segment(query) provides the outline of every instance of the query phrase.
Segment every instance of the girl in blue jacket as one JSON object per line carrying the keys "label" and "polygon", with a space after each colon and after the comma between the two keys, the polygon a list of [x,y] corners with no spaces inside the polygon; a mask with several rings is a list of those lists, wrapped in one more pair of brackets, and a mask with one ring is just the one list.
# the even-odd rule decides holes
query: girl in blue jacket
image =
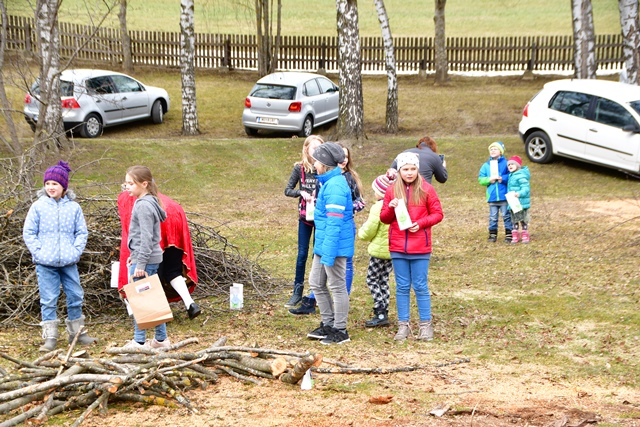
{"label": "girl in blue jacket", "polygon": [[58,332],[57,304],[61,285],[66,297],[68,319],[66,323],[70,344],[79,331],[78,343],[86,346],[97,340],[88,336],[84,328],[85,317],[82,313],[84,294],[80,281],[77,265],[88,240],[88,231],[81,207],[75,200],[75,194],[68,187],[70,169],[68,163],[59,160],[58,164],[47,169],[44,175],[44,188],[38,192],[39,198],[30,208],[26,217],[23,229],[23,238],[36,266],[42,318],[41,324],[44,343],[39,350],[45,352],[52,351],[57,346]]}
{"label": "girl in blue jacket", "polygon": [[354,253],[355,229],[353,218],[353,205],[350,188],[338,165],[345,160],[344,150],[337,144],[328,142],[316,148],[313,154],[320,187],[317,198],[314,217],[315,229],[314,255],[309,282],[320,310],[321,320],[320,326],[306,336],[313,339],[320,339],[322,344],[340,344],[350,341],[346,327],[349,308],[349,297],[346,287],[346,270],[347,258],[352,257]]}
{"label": "girl in blue jacket", "polygon": [[512,243],[518,243],[519,240],[523,243],[529,243],[530,239],[528,229],[530,201],[530,172],[527,166],[522,166],[522,159],[518,156],[513,156],[508,161],[508,167],[510,174],[508,185],[508,192],[513,192],[515,197],[517,197],[522,209],[517,212],[510,209],[510,213],[513,224]]}

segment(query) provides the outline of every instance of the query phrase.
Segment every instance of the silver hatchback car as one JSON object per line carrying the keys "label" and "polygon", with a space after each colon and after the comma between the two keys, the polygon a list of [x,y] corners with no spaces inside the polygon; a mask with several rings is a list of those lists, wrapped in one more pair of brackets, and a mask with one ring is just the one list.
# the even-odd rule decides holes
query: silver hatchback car
{"label": "silver hatchback car", "polygon": [[245,131],[249,136],[256,136],[259,130],[269,130],[294,132],[303,137],[309,136],[315,127],[337,120],[339,111],[339,88],[330,80],[318,74],[298,72],[277,72],[266,76],[258,80],[245,100],[245,106],[242,118]]}
{"label": "silver hatchback car", "polygon": [[[60,77],[62,112],[65,130],[77,133],[86,138],[95,138],[102,134],[103,128],[132,121],[148,119],[157,124],[162,123],[165,115],[169,110],[170,100],[167,91],[161,88],[146,85],[127,75],[118,72],[90,69],[74,69],[63,71]],[[26,95],[24,109],[25,119],[34,131],[39,115],[40,103],[38,99],[40,90],[37,80]]]}

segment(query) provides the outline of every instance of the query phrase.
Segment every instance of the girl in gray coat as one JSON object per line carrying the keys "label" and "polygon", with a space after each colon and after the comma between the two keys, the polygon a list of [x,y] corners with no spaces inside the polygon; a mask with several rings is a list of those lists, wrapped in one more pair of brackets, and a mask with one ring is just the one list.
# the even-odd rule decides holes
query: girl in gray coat
{"label": "girl in gray coat", "polygon": [[73,200],[76,196],[68,188],[68,175],[70,171],[68,163],[59,160],[58,164],[47,169],[44,175],[44,188],[38,192],[39,198],[30,208],[26,217],[23,229],[23,238],[36,266],[41,309],[44,344],[40,347],[40,351],[47,352],[56,348],[58,336],[57,302],[60,295],[61,284],[66,296],[68,318],[66,324],[70,344],[80,330],[77,342],[83,345],[92,344],[96,339],[89,337],[84,328],[85,317],[82,312],[84,294],[81,285],[77,265],[87,242],[88,232],[82,210],[79,204]]}

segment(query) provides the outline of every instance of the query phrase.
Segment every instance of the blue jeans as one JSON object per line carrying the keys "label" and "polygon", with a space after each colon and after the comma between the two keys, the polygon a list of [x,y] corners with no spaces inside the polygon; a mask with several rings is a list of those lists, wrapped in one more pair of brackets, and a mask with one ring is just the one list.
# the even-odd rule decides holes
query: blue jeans
{"label": "blue jeans", "polygon": [[489,231],[498,231],[498,225],[499,213],[501,213],[503,219],[505,230],[512,230],[512,224],[511,219],[508,208],[508,204],[505,200],[500,202],[490,202],[489,205],[490,210],[489,219]]}
{"label": "blue jeans", "polygon": [[60,295],[61,285],[66,297],[68,320],[74,320],[79,319],[82,315],[82,309],[84,293],[80,283],[79,273],[76,264],[60,267],[53,267],[36,264],[36,269],[40,299],[42,321],[49,321],[57,319],[57,302]]}
{"label": "blue jeans", "polygon": [[[141,330],[140,331],[134,317],[133,321],[134,325],[134,340],[139,343],[144,343],[146,340],[146,330]],[[164,341],[167,337],[166,323],[164,323],[159,325],[155,326],[155,339],[159,341]],[[158,270],[160,264],[147,264],[145,270],[146,273],[150,276],[156,274]],[[129,270],[129,275],[133,276],[135,270],[136,264],[132,264]],[[144,279],[144,276],[142,277],[133,278],[134,281],[136,281]]]}
{"label": "blue jeans", "polygon": [[309,251],[309,247],[314,229],[314,226],[308,224],[301,220],[299,220],[298,227],[298,253],[297,255],[294,284],[304,284],[306,267]]}
{"label": "blue jeans", "polygon": [[412,259],[400,258],[392,258],[394,272],[396,280],[396,300],[398,315],[398,321],[409,321],[410,315],[410,290],[413,284],[417,304],[420,321],[427,321],[431,320],[431,312],[430,295],[428,287],[428,276],[429,258]]}

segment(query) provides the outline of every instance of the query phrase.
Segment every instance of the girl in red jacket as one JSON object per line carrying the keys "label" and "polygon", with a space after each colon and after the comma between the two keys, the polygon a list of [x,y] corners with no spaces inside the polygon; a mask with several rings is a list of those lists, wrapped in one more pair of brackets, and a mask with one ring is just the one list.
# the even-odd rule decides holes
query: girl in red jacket
{"label": "girl in red jacket", "polygon": [[[393,340],[404,340],[409,336],[410,298],[410,289],[413,284],[419,315],[419,340],[433,340],[433,328],[431,320],[431,306],[428,285],[428,270],[430,257],[432,250],[431,227],[442,221],[443,217],[442,207],[434,188],[419,175],[419,158],[415,153],[403,152],[397,156],[396,161],[400,178],[386,192],[380,216],[380,221],[389,225],[389,245],[396,281],[396,299],[398,315],[398,331]],[[396,214],[396,209],[401,203],[406,206],[411,222],[406,229],[399,224],[398,219],[402,220],[400,211]]]}

